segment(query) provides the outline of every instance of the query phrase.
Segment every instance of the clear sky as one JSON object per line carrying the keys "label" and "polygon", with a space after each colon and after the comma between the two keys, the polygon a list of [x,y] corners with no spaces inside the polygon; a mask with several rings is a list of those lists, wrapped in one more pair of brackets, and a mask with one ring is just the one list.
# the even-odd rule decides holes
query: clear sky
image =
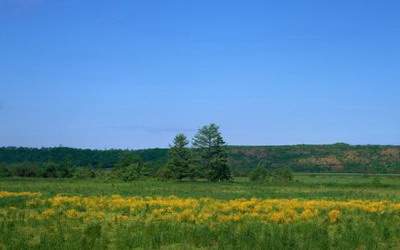
{"label": "clear sky", "polygon": [[400,144],[400,2],[396,0],[281,1],[187,0],[132,1],[64,0],[0,0],[0,146],[63,146],[94,148],[132,148],[167,147],[175,133],[183,132],[190,136],[202,125],[212,122],[219,124],[227,142],[231,144],[261,145],[282,144],[315,144],[341,142],[356,144]]}

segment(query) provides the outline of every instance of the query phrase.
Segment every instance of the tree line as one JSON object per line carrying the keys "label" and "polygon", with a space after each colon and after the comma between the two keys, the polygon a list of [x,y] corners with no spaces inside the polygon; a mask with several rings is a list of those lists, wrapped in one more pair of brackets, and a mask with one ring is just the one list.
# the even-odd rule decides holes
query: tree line
{"label": "tree line", "polygon": [[78,167],[74,165],[72,160],[65,160],[58,164],[50,161],[39,164],[25,161],[26,162],[16,163],[5,165],[0,164],[0,177],[8,177],[12,176],[25,177],[60,178],[90,178],[101,177],[111,179],[119,179],[125,181],[132,181],[140,178],[153,176],[164,180],[169,179],[181,180],[186,178],[192,180],[200,178],[204,178],[210,181],[226,181],[232,179],[232,175],[229,167],[227,163],[227,158],[226,145],[218,126],[215,124],[210,124],[200,128],[192,141],[192,147],[189,147],[189,142],[186,136],[180,133],[174,139],[168,153],[167,163],[156,171],[147,164],[139,154],[129,151],[120,152],[118,161],[110,168],[88,167]]}
{"label": "tree line", "polygon": [[[183,178],[212,178],[210,165],[207,160],[207,154],[213,155],[211,151],[194,145],[195,138],[190,140],[186,139],[187,143],[184,150],[174,146],[176,142],[172,142],[171,148],[160,148],[136,150],[109,149],[105,150],[68,148],[64,147],[42,148],[0,147],[0,176],[13,176],[46,177],[56,176],[61,178],[75,176],[108,176],[114,177],[124,173],[125,178],[129,179],[136,175],[151,176],[162,178],[176,178],[171,173],[172,168],[166,166],[172,164],[173,154],[180,155],[182,151],[190,151],[182,154],[189,155],[189,165],[182,174]],[[338,172],[371,173],[395,173],[400,174],[400,146],[364,145],[350,145],[342,143],[327,145],[304,145],[282,146],[222,146],[223,152],[218,155],[227,155],[219,159],[226,159],[231,175],[236,176],[249,176],[262,161],[268,172],[274,173],[277,169],[288,168],[296,172]],[[119,169],[126,163],[130,157],[133,165],[140,165],[128,173],[123,171],[117,171],[113,169]]]}
{"label": "tree line", "polygon": [[184,134],[178,134],[174,139],[169,151],[169,158],[167,164],[158,171],[157,176],[162,179],[172,179],[181,180],[187,178],[192,180],[198,178],[205,178],[210,181],[224,181],[233,179],[228,163],[226,148],[224,140],[218,126],[215,123],[201,127],[192,140],[192,148],[189,148],[189,141]]}

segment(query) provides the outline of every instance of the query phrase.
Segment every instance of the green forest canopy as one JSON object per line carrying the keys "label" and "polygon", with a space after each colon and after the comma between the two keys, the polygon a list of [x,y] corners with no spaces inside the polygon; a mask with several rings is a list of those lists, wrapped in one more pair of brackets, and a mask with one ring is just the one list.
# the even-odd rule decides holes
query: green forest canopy
{"label": "green forest canopy", "polygon": [[[362,145],[350,145],[342,143],[327,145],[304,145],[282,146],[227,146],[229,167],[233,170],[234,175],[245,175],[261,161],[265,161],[270,168],[288,167],[297,172],[348,172],[371,173],[400,173],[400,146]],[[67,164],[73,166],[97,168],[112,168],[118,161],[123,153],[127,152],[138,155],[149,168],[156,170],[167,163],[168,156],[168,149],[159,148],[138,150],[124,150],[118,149],[100,150],[82,149],[63,147],[41,148],[11,147],[0,147],[0,164],[5,165],[27,162],[40,165],[41,164],[51,162],[57,164]]]}

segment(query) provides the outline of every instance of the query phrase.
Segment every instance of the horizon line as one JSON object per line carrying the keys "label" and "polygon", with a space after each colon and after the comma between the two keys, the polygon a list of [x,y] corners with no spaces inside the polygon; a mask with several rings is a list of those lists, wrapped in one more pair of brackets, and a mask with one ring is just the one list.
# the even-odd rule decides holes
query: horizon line
{"label": "horizon line", "polygon": [[[372,146],[385,147],[400,147],[400,144],[352,144],[341,142],[336,143],[316,144],[303,144],[305,143],[297,144],[265,144],[261,145],[241,144],[243,145],[235,144],[227,144],[224,146],[233,147],[284,147],[307,146],[326,146],[343,145],[353,147],[361,146],[362,147]],[[104,150],[102,151],[111,150],[121,150],[138,151],[142,150],[163,149],[169,149],[169,147],[157,147],[135,148],[97,148],[81,147],[65,146],[61,144],[57,146],[44,146],[40,147],[22,146],[0,146],[0,149],[8,148],[12,148],[37,149],[43,149],[66,148],[73,149],[88,150]]]}

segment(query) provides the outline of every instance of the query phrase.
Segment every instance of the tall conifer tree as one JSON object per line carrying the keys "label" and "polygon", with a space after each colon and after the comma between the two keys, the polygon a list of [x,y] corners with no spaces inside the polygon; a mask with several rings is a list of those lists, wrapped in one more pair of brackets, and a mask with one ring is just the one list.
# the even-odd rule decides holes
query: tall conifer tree
{"label": "tall conifer tree", "polygon": [[211,181],[218,181],[229,180],[232,178],[230,169],[227,164],[227,155],[226,150],[225,143],[217,125],[213,123],[212,124],[201,127],[198,132],[195,136],[193,140],[193,144],[199,156],[200,165],[205,174],[206,178]]}

